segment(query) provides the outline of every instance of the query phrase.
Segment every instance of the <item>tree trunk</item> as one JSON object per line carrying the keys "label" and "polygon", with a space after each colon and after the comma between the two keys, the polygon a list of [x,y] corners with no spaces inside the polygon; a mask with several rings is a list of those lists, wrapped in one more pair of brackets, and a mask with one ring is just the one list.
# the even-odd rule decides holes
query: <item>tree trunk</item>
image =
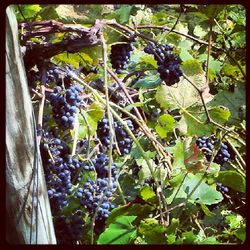
{"label": "tree trunk", "polygon": [[56,244],[56,240],[55,236],[50,207],[39,148],[37,144],[36,129],[36,125],[23,62],[18,39],[17,21],[11,6],[6,9],[6,240],[11,244]]}

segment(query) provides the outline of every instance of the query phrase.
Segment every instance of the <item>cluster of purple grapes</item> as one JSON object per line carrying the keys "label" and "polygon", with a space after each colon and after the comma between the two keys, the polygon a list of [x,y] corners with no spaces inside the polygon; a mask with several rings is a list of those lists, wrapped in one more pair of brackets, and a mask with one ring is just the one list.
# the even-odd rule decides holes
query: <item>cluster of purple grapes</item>
{"label": "cluster of purple grapes", "polygon": [[[117,177],[118,179],[117,170],[117,166],[115,162],[111,166],[111,182],[109,186],[108,169],[108,164],[109,158],[104,154],[98,154],[96,158],[91,161],[94,166],[95,170],[97,174],[97,178],[96,181],[89,178],[87,180],[84,184],[83,187],[79,187],[74,195],[80,200],[81,205],[85,207],[93,217],[96,212],[95,223],[96,221],[95,232],[100,233],[105,227],[105,222],[108,217],[111,210],[115,207],[113,203],[109,202],[117,186]],[[91,171],[88,165],[88,171]]]}
{"label": "cluster of purple grapes", "polygon": [[85,222],[82,217],[83,217],[83,213],[81,210],[77,210],[69,216],[67,216],[61,215],[56,218],[55,219],[55,223],[56,233],[57,239],[59,244],[67,244],[71,243],[72,244],[76,244],[76,241],[80,240],[82,236],[83,235]]}
{"label": "cluster of purple grapes", "polygon": [[64,129],[71,128],[73,128],[75,119],[75,116],[78,110],[81,106],[81,100],[82,102],[83,98],[81,95],[82,91],[83,93],[83,88],[79,85],[74,85],[67,88],[69,89],[63,90],[60,86],[56,86],[53,93],[51,93],[49,97],[51,106],[52,106],[53,117],[54,117],[57,124]]}
{"label": "cluster of purple grapes", "polygon": [[[197,146],[202,149],[204,154],[209,162],[210,158],[211,159],[213,152],[215,149],[215,144],[219,143],[218,142],[218,139],[213,135],[209,137],[207,136],[199,137],[196,142]],[[228,146],[225,142],[221,142],[219,150],[215,157],[214,156],[213,162],[214,162],[222,166],[231,159],[232,156],[231,155],[229,152],[229,148]]]}
{"label": "cluster of purple grapes", "polygon": [[44,159],[48,159],[44,163],[45,175],[48,191],[48,195],[50,200],[53,217],[54,217],[55,229],[58,241],[63,244],[66,243],[74,243],[82,237],[84,226],[85,223],[83,219],[83,215],[81,210],[77,210],[69,216],[63,215],[63,208],[69,205],[71,195],[73,194],[73,189],[72,178],[78,174],[79,170],[83,169],[84,164],[75,156],[71,157],[69,148],[64,142],[57,138],[53,137],[52,133],[45,132],[44,134],[41,153],[46,157],[41,157]]}
{"label": "cluster of purple grapes", "polygon": [[[68,87],[71,83],[72,79],[72,72],[77,75],[81,74],[80,73],[80,70],[75,69],[74,67],[70,65],[66,65],[63,67],[61,67],[57,65],[50,65],[47,70],[46,73],[46,82],[47,84],[52,83],[56,83],[58,86],[63,84]],[[37,87],[37,81],[41,81],[41,75],[39,72],[32,69],[26,72],[29,86],[34,89]]]}
{"label": "cluster of purple grapes", "polygon": [[145,47],[144,50],[145,53],[152,54],[154,55],[154,59],[157,61],[158,67],[158,71],[162,80],[164,80],[167,85],[170,86],[180,81],[180,76],[184,75],[183,74],[180,68],[181,59],[171,52],[173,50],[173,46],[169,44],[165,44],[157,46],[156,44],[150,41],[148,42],[150,46]]}
{"label": "cluster of purple grapes", "polygon": [[[114,124],[114,128],[117,142],[121,155],[128,154],[129,154],[132,144],[132,140],[122,126],[122,125],[115,121]],[[110,143],[110,139],[109,130],[110,130],[109,123],[107,118],[103,118],[98,124],[97,133],[98,136],[103,145],[109,147]],[[126,122],[130,130],[133,131],[134,129],[134,127],[132,121],[128,119]]]}
{"label": "cluster of purple grapes", "polygon": [[44,144],[42,149],[48,154],[47,161],[44,165],[45,169],[45,174],[47,185],[49,198],[51,203],[52,211],[53,214],[58,214],[68,203],[68,196],[71,192],[72,185],[71,180],[71,173],[67,165],[64,164],[65,158],[65,154],[63,154],[67,152],[67,149],[65,145],[61,143],[61,140],[57,138],[50,138],[48,134],[46,134],[48,141]]}
{"label": "cluster of purple grapes", "polygon": [[134,47],[131,42],[127,43],[122,43],[116,44],[111,46],[111,53],[110,57],[112,66],[116,71],[117,74],[121,74],[124,68],[125,69],[126,69],[130,60],[131,54],[134,49]]}

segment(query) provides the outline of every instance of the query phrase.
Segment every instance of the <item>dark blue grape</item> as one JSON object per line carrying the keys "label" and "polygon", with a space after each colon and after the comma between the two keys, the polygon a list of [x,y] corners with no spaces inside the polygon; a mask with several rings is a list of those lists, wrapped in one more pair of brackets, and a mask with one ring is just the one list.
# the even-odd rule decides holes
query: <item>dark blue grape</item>
{"label": "dark blue grape", "polygon": [[[218,139],[213,136],[210,137],[206,136],[202,136],[204,137],[199,137],[196,142],[197,146],[202,149],[202,150],[208,161],[210,160],[214,150],[215,150],[215,144],[219,143],[218,142]],[[231,155],[228,151],[228,147],[225,142],[222,142],[218,151],[218,152],[212,161],[222,166],[233,157]]]}
{"label": "dark blue grape", "polygon": [[148,53],[149,54],[154,54],[154,58],[157,62],[158,66],[158,71],[162,80],[164,80],[167,85],[170,86],[180,81],[180,76],[182,76],[182,72],[180,68],[180,59],[175,55],[171,52],[173,50],[173,46],[169,44],[161,45],[156,45],[152,42],[150,41],[149,43],[152,47],[153,48],[147,47],[144,48],[144,52]]}
{"label": "dark blue grape", "polygon": [[78,85],[73,85],[75,86],[71,86],[67,89],[65,94],[64,92],[60,86],[55,87],[54,89],[54,93],[51,93],[49,97],[50,101],[50,103],[52,106],[53,117],[54,117],[56,122],[62,129],[73,128],[74,126],[75,116],[77,112],[78,108],[80,108],[82,99],[81,92],[82,94],[83,89],[82,87]]}
{"label": "dark blue grape", "polygon": [[110,57],[112,66],[116,71],[117,74],[121,74],[123,70],[127,68],[127,63],[129,63],[130,59],[131,53],[134,49],[133,45],[129,42],[130,43],[124,43],[116,44],[111,46],[111,53]]}
{"label": "dark blue grape", "polygon": [[[122,125],[117,122],[114,122],[114,126],[117,143],[120,151],[121,155],[127,154],[130,152],[132,145],[132,140],[129,136],[125,130],[122,126]],[[104,118],[98,123],[97,134],[99,138],[103,145],[109,147],[110,142],[109,129],[108,119]],[[135,129],[131,120],[126,120],[127,125],[132,132]],[[115,144],[113,148],[115,149]]]}

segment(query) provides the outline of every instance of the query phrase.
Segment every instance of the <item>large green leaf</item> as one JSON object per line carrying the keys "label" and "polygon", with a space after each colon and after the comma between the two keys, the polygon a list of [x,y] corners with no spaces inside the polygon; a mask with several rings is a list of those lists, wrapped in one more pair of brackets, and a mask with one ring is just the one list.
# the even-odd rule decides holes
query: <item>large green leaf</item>
{"label": "large green leaf", "polygon": [[114,223],[110,224],[108,228],[100,235],[97,241],[97,244],[130,244],[137,236],[137,232],[135,227],[131,224],[136,218],[136,216],[124,216],[117,218],[117,219]]}
{"label": "large green leaf", "polygon": [[[211,187],[203,181],[201,183],[191,196],[190,199],[191,199],[197,202],[197,203],[209,205],[216,204],[223,200],[223,198],[222,194]],[[185,179],[185,180],[182,187],[185,190],[189,190],[190,193],[200,180],[200,178],[190,173],[189,173]]]}
{"label": "large green leaf", "polygon": [[213,100],[208,103],[208,106],[212,107],[213,106],[222,106],[227,107],[230,111],[231,115],[229,119],[229,124],[233,124],[238,125],[241,121],[240,117],[239,116],[239,110],[241,106],[246,104],[246,100],[245,87],[241,84],[239,84],[235,89],[234,93],[227,91],[220,91],[213,99]]}
{"label": "large green leaf", "polygon": [[[192,105],[198,102],[200,102],[200,97],[198,92],[187,80],[183,79],[179,82],[177,87],[175,87],[163,85],[157,88],[157,91],[155,96],[156,100],[160,105],[161,107],[166,108],[178,109],[181,108],[187,108]],[[204,74],[200,75],[196,75],[192,77],[190,77],[190,80],[194,81],[198,87],[204,87],[205,83]]]}
{"label": "large green leaf", "polygon": [[225,9],[226,5],[215,4],[211,4],[209,5],[205,5],[207,6],[201,5],[199,6],[199,10],[203,13],[210,19],[212,19],[216,17],[219,13],[221,11],[224,9]]}
{"label": "large green leaf", "polygon": [[205,114],[197,115],[192,115],[192,116],[187,113],[184,113],[180,121],[179,122],[179,129],[185,134],[189,136],[194,136],[194,135],[198,136],[209,135],[215,130],[215,126],[213,124],[205,123],[206,119],[206,118]]}
{"label": "large green leaf", "polygon": [[91,104],[88,108],[88,115],[96,122],[100,121],[103,118],[104,114],[104,110],[102,105],[98,102],[95,102]]}
{"label": "large green leaf", "polygon": [[[189,110],[183,110],[184,112],[181,119],[178,124],[178,128],[179,128],[181,132],[189,136],[194,136],[194,135],[198,136],[209,135],[217,128],[212,124],[206,122],[207,118],[205,113],[200,111],[195,108],[189,108]],[[229,118],[231,113],[230,112],[227,108],[216,106],[209,108],[209,113],[211,118],[215,121],[221,124],[221,125],[228,121]]]}
{"label": "large green leaf", "polygon": [[[212,204],[216,204],[223,200],[223,198],[222,194],[211,187],[203,181],[202,181],[198,186],[194,192],[189,199],[194,202],[201,204],[212,205]],[[176,195],[176,198],[187,198],[187,195],[191,193],[194,188],[200,181],[201,177],[199,177],[190,173],[188,173],[185,178],[181,186],[181,188],[176,187],[167,199],[167,202],[171,204],[172,200],[175,196]],[[176,194],[178,191],[177,196]]]}
{"label": "large green leaf", "polygon": [[[83,139],[87,134],[92,135],[94,135],[96,131],[98,122],[104,115],[104,111],[100,103],[95,102],[88,106],[87,110],[82,110],[82,114],[79,114],[78,117],[79,124],[78,133],[78,139]],[[72,129],[71,134],[74,135],[75,131],[73,130]]]}
{"label": "large green leaf", "polygon": [[[145,159],[138,159],[136,160],[138,165],[142,167],[141,168],[138,174],[139,176],[139,178],[140,182],[144,182],[145,179],[148,178],[152,177],[152,175],[147,163]],[[151,165],[154,166],[154,161],[151,159],[150,158]]]}
{"label": "large green leaf", "polygon": [[[75,6],[70,4],[60,4],[55,9],[58,15],[59,19],[59,21],[67,23],[74,22],[81,23],[79,22],[85,21],[90,17],[84,11],[80,10],[77,11]],[[88,7],[90,8],[90,4]],[[97,9],[98,7],[94,8]],[[98,6],[97,4],[96,6]]]}
{"label": "large green leaf", "polygon": [[217,237],[211,236],[210,236],[206,238],[201,240],[195,241],[199,244],[211,245],[214,244],[220,244],[220,242],[215,238]]}
{"label": "large green leaf", "polygon": [[178,219],[174,218],[171,220],[171,225],[167,227],[166,231],[167,235],[171,234],[175,234],[177,229],[179,226],[180,222],[179,221],[179,217]]}
{"label": "large green leaf", "polygon": [[217,181],[237,191],[245,193],[246,189],[246,181],[244,177],[236,171],[231,170],[229,171],[220,171],[218,177],[217,176]]}

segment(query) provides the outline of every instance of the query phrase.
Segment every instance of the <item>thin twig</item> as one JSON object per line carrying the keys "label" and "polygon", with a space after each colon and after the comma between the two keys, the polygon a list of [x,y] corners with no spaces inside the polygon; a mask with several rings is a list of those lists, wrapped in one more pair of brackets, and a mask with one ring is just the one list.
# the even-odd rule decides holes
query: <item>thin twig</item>
{"label": "thin twig", "polygon": [[206,73],[206,86],[208,85],[209,81],[209,65],[210,57],[212,42],[212,26],[213,28],[212,24],[213,24],[211,20],[210,25],[210,29],[208,35],[208,49],[207,58]]}
{"label": "thin twig", "polygon": [[79,112],[78,110],[75,117],[74,126],[74,137],[72,149],[71,156],[74,156],[76,151],[77,142],[78,138],[79,126],[78,114]]}
{"label": "thin twig", "polygon": [[226,140],[229,145],[235,153],[239,159],[240,161],[240,165],[239,165],[242,171],[245,171],[246,165],[245,161],[244,160],[238,151],[230,141],[230,139],[229,141],[226,137]]}
{"label": "thin twig", "polygon": [[[37,124],[38,122],[38,128],[42,129],[43,127],[43,115],[45,100],[45,93],[46,77],[46,69],[47,68],[43,67],[41,69],[42,82],[41,89],[42,100],[41,98],[39,105],[38,118]],[[37,137],[38,146],[40,146],[40,143],[42,135],[40,133]]]}
{"label": "thin twig", "polygon": [[110,109],[109,100],[108,86],[107,73],[107,59],[108,61],[107,54],[107,49],[105,39],[102,32],[100,32],[100,37],[102,44],[103,56],[104,74],[104,80],[105,96],[107,113],[109,126],[109,134],[110,140],[109,149],[109,153],[108,172],[109,186],[111,186],[112,185],[111,180],[111,166],[113,162],[112,154],[114,137],[115,135],[113,127],[113,121]]}

